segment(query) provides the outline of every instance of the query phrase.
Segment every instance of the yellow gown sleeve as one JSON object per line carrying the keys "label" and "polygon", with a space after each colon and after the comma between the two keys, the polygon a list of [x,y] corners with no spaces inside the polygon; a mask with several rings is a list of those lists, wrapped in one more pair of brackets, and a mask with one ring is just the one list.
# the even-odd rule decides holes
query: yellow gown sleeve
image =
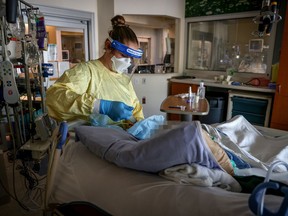
{"label": "yellow gown sleeve", "polygon": [[144,119],[143,108],[139,101],[139,100],[136,94],[132,85],[132,83],[130,83],[131,85],[132,90],[131,91],[131,96],[133,100],[133,106],[134,108],[133,113],[133,117],[138,121],[142,120]]}
{"label": "yellow gown sleeve", "polygon": [[92,93],[87,93],[87,89],[90,88],[91,72],[89,68],[86,63],[81,63],[72,68],[67,71],[47,90],[46,95],[46,104],[48,111],[49,116],[59,121],[66,120],[68,121],[78,119],[82,119],[87,120],[87,117],[92,113],[93,107],[94,102],[96,98]]}
{"label": "yellow gown sleeve", "polygon": [[100,61],[97,60],[78,64],[75,67],[68,70],[46,91],[46,104],[49,116],[59,121],[67,120],[68,121],[79,119],[89,120],[89,117],[93,110],[94,103],[96,99],[102,99],[114,101],[121,101],[126,104],[134,107],[133,114],[134,118],[138,121],[144,119],[142,107],[134,90],[132,83],[128,83],[126,75],[110,72]]}

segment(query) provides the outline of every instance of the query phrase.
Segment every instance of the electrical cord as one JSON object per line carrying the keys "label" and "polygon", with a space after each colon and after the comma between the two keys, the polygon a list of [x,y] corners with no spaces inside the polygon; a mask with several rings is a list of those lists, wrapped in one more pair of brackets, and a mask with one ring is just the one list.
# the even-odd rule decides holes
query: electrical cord
{"label": "electrical cord", "polygon": [[[12,175],[13,193],[10,193],[5,187],[2,181],[0,182],[5,191],[12,199],[16,201],[21,208],[26,211],[33,211],[40,210],[42,206],[41,205],[43,197],[43,192],[45,192],[45,184],[40,185],[40,182],[46,179],[46,175],[40,178],[37,175],[29,165],[30,165],[31,161],[27,160],[27,158],[23,159],[16,159],[16,152],[19,150],[15,151],[14,150],[14,154],[11,152],[7,152],[7,158],[9,163],[12,163]],[[23,198],[19,199],[18,194],[16,190],[15,174],[15,170],[19,171],[20,175],[24,177],[24,185],[26,189],[26,191],[24,195],[23,194]],[[16,165],[17,161],[21,162],[21,164]],[[39,203],[36,201],[40,200]],[[31,205],[32,203],[33,207]]]}
{"label": "electrical cord", "polygon": [[36,187],[35,187],[31,190],[27,190],[22,199],[23,203],[24,201],[26,205],[29,206],[29,210],[34,211],[42,209],[42,204],[44,199],[43,194],[44,191],[45,193],[45,184],[40,185],[40,184]]}
{"label": "electrical cord", "polygon": [[[13,186],[13,190],[16,202],[18,203],[20,207],[24,209],[25,211],[29,211],[28,207],[26,206],[22,203],[20,201],[18,198],[18,195],[17,194],[15,184],[16,186],[15,179],[15,165],[16,161],[14,157],[13,164],[12,168],[13,166],[12,176]],[[15,154],[14,155],[15,157]]]}
{"label": "electrical cord", "polygon": [[20,173],[24,178],[24,184],[26,188],[26,192],[23,197],[22,202],[24,203],[25,201],[26,206],[29,206],[29,210],[31,211],[35,211],[41,209],[43,201],[43,192],[45,192],[45,183],[41,184],[42,181],[46,179],[46,175],[43,177],[39,178],[37,175],[30,166],[29,167],[31,161],[27,161],[21,160],[22,164],[23,165],[18,165],[17,169],[18,169]]}

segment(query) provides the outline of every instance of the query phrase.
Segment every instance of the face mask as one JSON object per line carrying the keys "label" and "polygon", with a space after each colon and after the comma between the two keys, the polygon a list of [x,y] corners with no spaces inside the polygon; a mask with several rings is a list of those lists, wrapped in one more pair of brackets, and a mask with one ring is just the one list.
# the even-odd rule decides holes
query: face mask
{"label": "face mask", "polygon": [[118,73],[121,74],[128,71],[128,68],[131,64],[131,59],[129,58],[116,58],[114,55],[111,59],[112,63],[112,69]]}

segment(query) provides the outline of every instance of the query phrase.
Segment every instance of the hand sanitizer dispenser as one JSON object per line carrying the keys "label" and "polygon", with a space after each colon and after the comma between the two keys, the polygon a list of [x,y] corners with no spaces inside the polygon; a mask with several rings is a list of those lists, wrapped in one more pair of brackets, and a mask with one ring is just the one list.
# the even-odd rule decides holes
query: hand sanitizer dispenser
{"label": "hand sanitizer dispenser", "polygon": [[205,89],[204,82],[200,82],[200,85],[197,90],[197,94],[199,97],[199,99],[204,99],[205,97]]}

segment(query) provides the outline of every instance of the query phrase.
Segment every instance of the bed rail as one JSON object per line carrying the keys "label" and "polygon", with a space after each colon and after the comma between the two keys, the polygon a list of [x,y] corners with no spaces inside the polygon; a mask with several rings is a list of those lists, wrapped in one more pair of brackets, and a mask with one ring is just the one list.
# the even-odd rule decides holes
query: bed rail
{"label": "bed rail", "polygon": [[[288,214],[288,187],[281,186],[277,183],[273,182],[269,182],[271,174],[274,168],[278,165],[285,165],[288,171],[288,164],[282,161],[275,161],[270,167],[268,171],[265,179],[263,183],[257,186],[253,191],[250,197],[248,202],[250,210],[256,215],[259,216],[287,216]],[[281,190],[284,195],[284,198],[277,212],[273,212],[268,209],[264,205],[265,194],[267,189],[280,190]]]}
{"label": "bed rail", "polygon": [[52,138],[52,142],[51,147],[50,156],[48,164],[47,178],[46,187],[46,191],[44,201],[44,210],[48,209],[48,200],[51,194],[52,187],[54,184],[54,177],[57,169],[58,161],[60,157],[63,146],[68,140],[68,126],[67,122],[63,121],[64,122],[61,122],[59,126],[57,126],[53,133]]}

